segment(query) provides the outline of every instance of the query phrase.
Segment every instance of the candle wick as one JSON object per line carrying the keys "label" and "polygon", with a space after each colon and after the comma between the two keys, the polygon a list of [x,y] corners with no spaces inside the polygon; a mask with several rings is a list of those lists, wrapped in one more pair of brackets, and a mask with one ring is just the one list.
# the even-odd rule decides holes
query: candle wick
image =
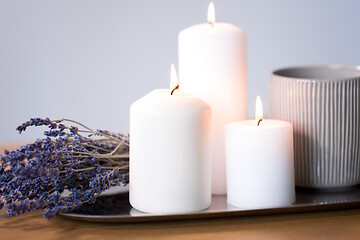
{"label": "candle wick", "polygon": [[209,22],[209,24],[210,24],[213,29],[214,27],[214,22]]}
{"label": "candle wick", "polygon": [[262,120],[263,119],[259,119],[258,123],[257,124],[258,127],[259,125]]}
{"label": "candle wick", "polygon": [[177,89],[179,89],[179,85],[178,85],[171,91],[171,95],[173,95],[173,92]]}

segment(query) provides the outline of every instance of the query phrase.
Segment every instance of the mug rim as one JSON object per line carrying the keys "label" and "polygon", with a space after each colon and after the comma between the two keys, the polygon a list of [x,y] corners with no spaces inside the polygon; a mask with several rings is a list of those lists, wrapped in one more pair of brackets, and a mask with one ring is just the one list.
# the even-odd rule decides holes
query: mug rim
{"label": "mug rim", "polygon": [[[272,76],[285,78],[287,79],[315,81],[336,81],[353,80],[360,79],[360,65],[342,64],[317,64],[313,65],[309,64],[310,65],[301,65],[285,67],[274,70],[271,74]],[[358,73],[351,77],[338,77],[330,78],[326,77],[322,78],[316,77],[310,77],[292,76],[288,74],[284,73],[290,71],[297,71],[299,70],[351,70]]]}

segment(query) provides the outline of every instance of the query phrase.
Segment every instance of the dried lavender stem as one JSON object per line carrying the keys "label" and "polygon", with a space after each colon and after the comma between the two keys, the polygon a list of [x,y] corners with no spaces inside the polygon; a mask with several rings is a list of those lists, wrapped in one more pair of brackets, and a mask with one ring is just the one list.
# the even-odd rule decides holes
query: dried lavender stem
{"label": "dried lavender stem", "polygon": [[[103,136],[107,137],[118,142],[120,141],[120,140],[109,135],[108,134],[96,132],[97,133],[98,133]],[[125,142],[124,143],[124,144],[124,145],[128,146],[130,145]]]}
{"label": "dried lavender stem", "polygon": [[122,146],[125,141],[125,139],[123,139],[117,146],[113,151],[105,155],[112,155],[117,152],[120,147]]}
{"label": "dried lavender stem", "polygon": [[88,147],[94,148],[97,149],[104,151],[110,151],[110,150],[96,146],[91,145],[82,143],[81,145]]}
{"label": "dried lavender stem", "polygon": [[89,130],[90,131],[94,132],[95,131],[85,125],[81,123],[74,120],[63,118],[59,120],[54,120],[51,122],[60,122],[58,123],[65,121],[66,121],[70,122],[75,123]]}
{"label": "dried lavender stem", "polygon": [[[66,153],[77,154],[81,154],[95,157],[96,158],[125,158],[129,157],[129,154],[127,153],[114,155],[110,155],[110,156],[106,154],[94,154],[86,152],[70,151],[57,151],[60,153]],[[82,155],[76,155],[72,157],[80,156]]]}

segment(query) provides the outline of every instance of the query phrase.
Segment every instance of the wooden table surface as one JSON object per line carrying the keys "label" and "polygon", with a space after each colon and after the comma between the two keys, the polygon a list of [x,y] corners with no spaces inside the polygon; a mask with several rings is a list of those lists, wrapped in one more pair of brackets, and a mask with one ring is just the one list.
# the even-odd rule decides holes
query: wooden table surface
{"label": "wooden table surface", "polygon": [[[73,220],[60,216],[48,221],[43,218],[41,211],[33,212],[15,217],[8,217],[4,208],[0,213],[0,239],[35,239],[39,240],[46,239],[57,239],[61,240],[70,239],[133,239],[211,239],[277,239],[324,239],[328,240],[335,239],[360,239],[360,208],[353,209],[321,212],[258,216],[196,220],[163,222],[122,224],[94,223]],[[2,152],[3,146],[0,150]]]}

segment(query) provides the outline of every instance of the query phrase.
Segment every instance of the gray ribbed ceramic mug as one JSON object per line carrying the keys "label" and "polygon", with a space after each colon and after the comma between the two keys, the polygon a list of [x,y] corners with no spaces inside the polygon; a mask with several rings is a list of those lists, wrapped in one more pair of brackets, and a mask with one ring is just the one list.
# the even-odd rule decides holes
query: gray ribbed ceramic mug
{"label": "gray ribbed ceramic mug", "polygon": [[284,120],[292,122],[294,126],[294,144],[296,185],[301,187],[322,188],[342,188],[360,184],[360,72],[360,66],[332,65],[312,66],[296,67],[281,69],[273,72],[270,78],[270,112],[271,118]]}

